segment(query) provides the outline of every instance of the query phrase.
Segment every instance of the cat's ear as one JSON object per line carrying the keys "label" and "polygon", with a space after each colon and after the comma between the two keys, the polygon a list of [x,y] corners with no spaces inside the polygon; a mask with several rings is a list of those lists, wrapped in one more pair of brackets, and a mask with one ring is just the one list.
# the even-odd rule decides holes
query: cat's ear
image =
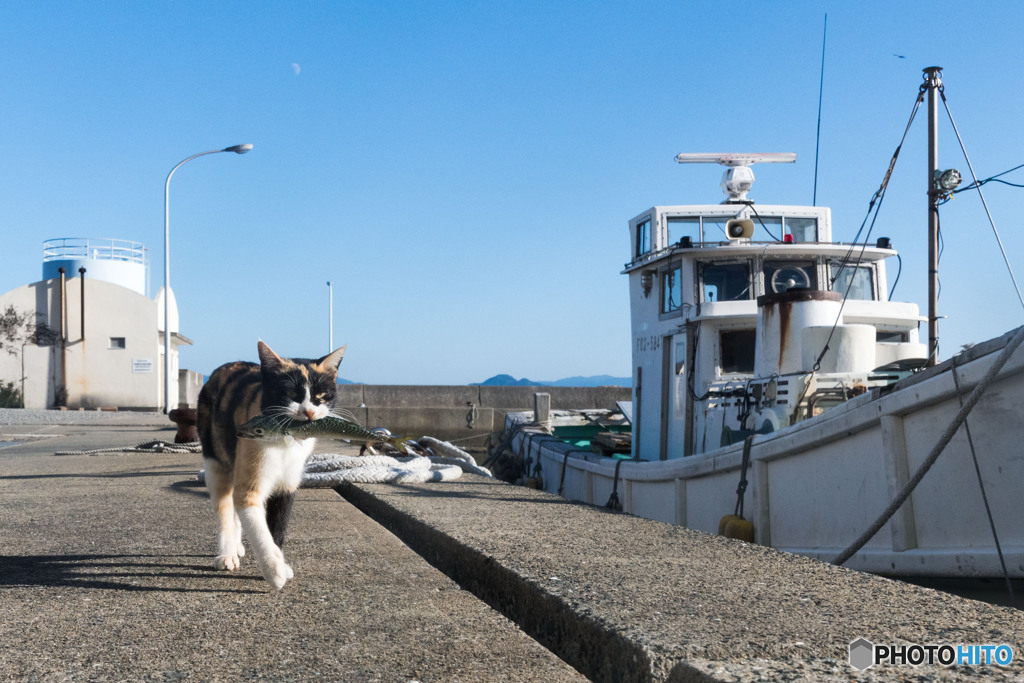
{"label": "cat's ear", "polygon": [[331,371],[336,373],[345,353],[347,346],[347,344],[318,360],[317,364],[322,366]]}
{"label": "cat's ear", "polygon": [[283,364],[283,359],[274,352],[267,344],[260,340],[258,343],[258,353],[261,365],[261,367],[268,369],[278,367]]}

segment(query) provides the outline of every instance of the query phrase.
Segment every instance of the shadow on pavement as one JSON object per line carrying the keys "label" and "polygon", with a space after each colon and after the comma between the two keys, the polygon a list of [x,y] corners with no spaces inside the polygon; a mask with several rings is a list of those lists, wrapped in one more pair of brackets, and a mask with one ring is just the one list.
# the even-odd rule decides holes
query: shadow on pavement
{"label": "shadow on pavement", "polygon": [[[52,555],[0,556],[0,589],[17,586],[66,587],[130,591],[264,593],[264,590],[229,587],[227,583],[263,583],[263,579],[257,576],[215,571],[209,567],[207,556],[113,555],[90,554],[86,555]],[[186,564],[176,560],[190,557],[197,558],[196,564]],[[210,580],[225,584],[223,588],[210,586]],[[184,579],[191,583],[202,582],[202,586],[186,586]]]}

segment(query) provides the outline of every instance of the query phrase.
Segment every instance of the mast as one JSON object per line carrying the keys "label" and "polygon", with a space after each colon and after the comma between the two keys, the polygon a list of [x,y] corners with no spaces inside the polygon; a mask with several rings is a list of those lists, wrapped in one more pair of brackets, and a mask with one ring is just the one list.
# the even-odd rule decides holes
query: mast
{"label": "mast", "polygon": [[938,94],[942,87],[941,74],[941,67],[934,66],[923,69],[928,102],[928,201],[929,205],[928,220],[928,366],[935,365],[938,360],[938,319],[937,304],[938,282],[938,233],[939,227],[938,204],[940,198],[937,186],[938,168]]}

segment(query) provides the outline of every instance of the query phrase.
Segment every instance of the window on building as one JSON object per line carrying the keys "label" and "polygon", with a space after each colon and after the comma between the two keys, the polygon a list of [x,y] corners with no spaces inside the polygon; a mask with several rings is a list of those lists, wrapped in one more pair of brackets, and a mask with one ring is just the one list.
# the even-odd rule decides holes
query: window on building
{"label": "window on building", "polygon": [[746,300],[751,298],[750,276],[750,268],[748,263],[705,263],[702,268],[703,293],[705,302],[731,301]]}
{"label": "window on building", "polygon": [[111,337],[110,342],[109,349],[126,349],[126,339],[123,337]]}
{"label": "window on building", "polygon": [[720,365],[722,374],[753,373],[755,360],[755,330],[723,330],[720,334]]}

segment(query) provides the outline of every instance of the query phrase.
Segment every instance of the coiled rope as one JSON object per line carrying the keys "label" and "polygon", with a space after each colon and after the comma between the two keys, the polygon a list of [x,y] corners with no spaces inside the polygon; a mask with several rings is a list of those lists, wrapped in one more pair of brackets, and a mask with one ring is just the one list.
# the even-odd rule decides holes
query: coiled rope
{"label": "coiled rope", "polygon": [[335,454],[314,454],[307,462],[301,484],[302,488],[329,488],[345,482],[358,483],[418,483],[450,481],[459,478],[465,471],[493,479],[490,471],[478,465],[473,457],[450,443],[424,436],[416,442],[431,455],[396,457],[382,455],[346,456]]}
{"label": "coiled rope", "polygon": [[[428,455],[416,455],[395,457],[376,454],[355,456],[326,453],[313,455],[307,460],[300,486],[304,488],[331,488],[343,483],[389,483],[404,484],[451,481],[457,479],[467,472],[477,475],[494,478],[489,470],[477,464],[473,456],[448,442],[425,436],[415,442],[425,449]],[[198,477],[200,483],[205,483],[205,471],[200,470]]]}
{"label": "coiled rope", "polygon": [[395,457],[380,455],[356,456],[345,456],[334,454],[316,454],[308,461],[301,483],[302,488],[330,488],[345,482],[356,483],[419,483],[455,480],[464,473],[458,465],[436,464],[429,457],[421,456]]}
{"label": "coiled rope", "polygon": [[[477,464],[473,456],[448,442],[424,435],[417,443],[427,451],[428,455],[419,456],[395,457],[374,454],[367,456],[347,456],[336,454],[314,454],[307,461],[301,485],[305,488],[330,488],[343,482],[366,483],[419,483],[455,480],[465,472],[493,478],[492,472]],[[130,446],[80,450],[58,451],[54,455],[94,455],[123,452],[188,454],[202,452],[201,442],[173,443],[157,440],[152,440]],[[205,471],[200,470],[197,477],[201,483],[205,483]]]}
{"label": "coiled rope", "polygon": [[57,451],[54,455],[94,455],[106,453],[136,452],[143,453],[175,453],[179,454],[200,453],[202,449],[200,442],[173,443],[157,440],[153,440],[140,443],[134,446],[114,447],[86,450]]}

